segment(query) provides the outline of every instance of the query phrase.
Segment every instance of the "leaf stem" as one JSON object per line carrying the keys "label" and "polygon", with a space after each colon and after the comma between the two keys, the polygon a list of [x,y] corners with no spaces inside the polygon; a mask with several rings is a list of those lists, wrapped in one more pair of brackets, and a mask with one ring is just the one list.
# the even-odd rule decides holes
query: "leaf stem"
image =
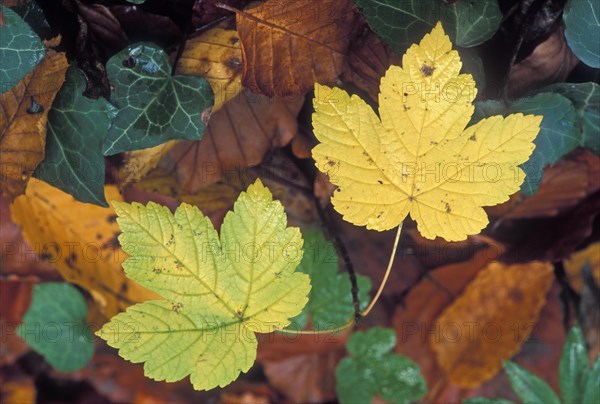
{"label": "leaf stem", "polygon": [[[392,251],[385,274],[377,292],[367,308],[360,313],[360,317],[364,317],[368,315],[379,299],[390,275],[397,249],[403,225],[402,222],[398,227]],[[335,328],[320,330],[290,330],[286,329],[276,331],[280,333],[298,335],[316,335],[332,333],[336,333],[349,328],[357,323],[354,317],[342,325]]]}

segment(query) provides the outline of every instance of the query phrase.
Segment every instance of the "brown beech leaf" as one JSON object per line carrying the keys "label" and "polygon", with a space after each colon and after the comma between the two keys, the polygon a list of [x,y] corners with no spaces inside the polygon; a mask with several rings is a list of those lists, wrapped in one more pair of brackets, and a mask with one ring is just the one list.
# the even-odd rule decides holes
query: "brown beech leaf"
{"label": "brown beech leaf", "polygon": [[312,89],[315,81],[324,84],[332,84],[341,73],[349,46],[361,27],[359,14],[350,0],[299,0],[295,1],[283,0],[268,0],[258,6],[237,13],[236,20],[242,46],[244,65],[243,84],[254,92],[271,96],[284,96],[292,94],[302,94]]}
{"label": "brown beech leaf", "polygon": [[547,84],[551,83],[564,81],[579,61],[567,44],[564,35],[564,29],[561,25],[543,42],[536,47],[530,55],[512,67],[509,75],[508,86],[508,93],[516,98],[521,97],[527,92],[533,89],[539,88]]}
{"label": "brown beech leaf", "polygon": [[[427,342],[431,338],[440,339],[442,330],[434,320],[464,289],[475,277],[480,270],[502,253],[504,247],[499,244],[494,244],[475,252],[471,258],[465,261],[442,266],[432,271],[409,292],[404,300],[404,304],[397,307],[392,320],[393,325],[398,335],[397,352],[408,356],[419,364],[423,375],[426,379],[429,386],[435,386],[443,377],[443,372],[436,361],[432,346]],[[477,331],[481,332],[483,325]]]}
{"label": "brown beech leaf", "polygon": [[[293,356],[280,361],[262,361],[264,371],[270,383],[295,403],[319,403],[332,401],[336,398],[335,385],[335,368],[339,362],[346,354],[343,345],[332,345],[329,351],[321,353]],[[291,340],[288,345],[300,344],[300,341],[295,342]],[[327,335],[316,337],[323,339],[332,337]],[[313,341],[315,336],[310,336]],[[308,344],[314,344],[310,340]]]}
{"label": "brown beech leaf", "polygon": [[[140,302],[157,296],[126,277],[121,265],[126,255],[120,248],[117,238],[119,230],[114,209],[78,202],[71,196],[39,180],[30,181],[26,194],[17,198],[10,207],[14,221],[22,227],[25,238],[36,252],[54,264],[64,279],[85,289],[92,295],[102,313],[109,318],[134,303]],[[122,200],[115,186],[107,186],[105,190],[108,200]]]}
{"label": "brown beech leaf", "polygon": [[163,159],[160,164],[167,172],[175,172],[180,183],[186,192],[193,193],[216,182],[225,174],[260,164],[268,150],[284,146],[296,135],[298,128],[296,117],[304,101],[304,96],[295,96],[289,99],[270,99],[264,96],[254,94],[245,89],[211,116],[208,127],[201,141],[184,141],[177,144]]}
{"label": "brown beech leaf", "polygon": [[374,33],[370,30],[366,30],[352,46],[347,58],[347,63],[343,71],[342,80],[351,82],[362,90],[367,92],[373,101],[377,101],[379,96],[381,79],[385,74],[390,65],[401,65],[401,57],[395,53]]}
{"label": "brown beech leaf", "polygon": [[578,150],[545,171],[545,178],[536,194],[511,207],[505,217],[498,219],[490,229],[492,237],[508,245],[507,252],[501,259],[506,262],[525,262],[533,260],[552,261],[561,260],[570,256],[593,231],[593,224],[600,211],[600,158],[591,152]]}
{"label": "brown beech leaf", "polygon": [[518,219],[555,216],[581,202],[584,198],[600,189],[600,158],[589,151],[582,151],[574,154],[570,159],[562,160],[555,165],[545,169],[543,178],[537,193],[523,200],[506,214],[503,219]]}
{"label": "brown beech leaf", "polygon": [[2,191],[7,199],[11,201],[17,196],[23,194],[33,172],[44,156],[47,115],[54,99],[64,80],[67,67],[67,61],[63,53],[58,53],[50,49],[34,70],[29,73],[14,87],[0,96],[0,159],[2,163],[0,170],[0,183]]}
{"label": "brown beech leaf", "polygon": [[[449,380],[460,387],[473,388],[494,376],[502,367],[502,361],[510,359],[518,351],[538,320],[540,312],[546,301],[546,296],[554,280],[552,264],[536,262],[525,264],[506,265],[498,262],[492,262],[479,272],[463,293],[435,320],[436,325],[445,332],[440,333],[440,338],[429,339],[440,366],[445,372]],[[524,334],[516,339],[513,330],[519,330]],[[475,331],[477,325],[485,331]]]}

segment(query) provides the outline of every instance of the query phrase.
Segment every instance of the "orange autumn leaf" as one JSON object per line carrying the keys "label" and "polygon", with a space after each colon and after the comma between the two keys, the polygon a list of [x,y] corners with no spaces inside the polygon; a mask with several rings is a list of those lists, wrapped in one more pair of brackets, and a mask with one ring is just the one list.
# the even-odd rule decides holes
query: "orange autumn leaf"
{"label": "orange autumn leaf", "polygon": [[2,163],[0,181],[4,195],[11,201],[17,196],[23,194],[30,178],[34,170],[44,157],[47,116],[53,101],[65,78],[65,72],[68,66],[64,53],[58,53],[52,50],[47,50],[46,54],[40,63],[14,87],[0,96],[0,159]]}
{"label": "orange autumn leaf", "polygon": [[498,262],[492,262],[481,270],[460,296],[438,316],[435,322],[438,328],[443,331],[430,341],[438,363],[452,383],[464,388],[475,388],[495,375],[502,367],[502,361],[509,359],[518,352],[532,330],[546,301],[546,296],[553,282],[553,268],[550,263],[534,262],[523,264],[506,265]]}
{"label": "orange autumn leaf", "polygon": [[[65,280],[86,289],[92,296],[104,316],[111,317],[132,304],[156,297],[157,296],[126,277],[121,265],[126,256],[119,246],[117,239],[119,232],[114,207],[106,208],[77,201],[70,195],[39,180],[30,181],[26,194],[18,197],[11,206],[12,219],[22,227],[24,237],[36,252],[54,264]],[[105,186],[107,200],[123,200],[115,186]]]}
{"label": "orange autumn leaf", "polygon": [[315,82],[332,84],[342,71],[347,51],[358,30],[361,26],[358,13],[350,0],[299,0],[291,2],[287,0],[269,0],[257,6],[237,13],[236,20],[242,48],[244,64],[243,84],[255,92],[271,96],[284,96],[292,94],[301,94],[311,90]]}

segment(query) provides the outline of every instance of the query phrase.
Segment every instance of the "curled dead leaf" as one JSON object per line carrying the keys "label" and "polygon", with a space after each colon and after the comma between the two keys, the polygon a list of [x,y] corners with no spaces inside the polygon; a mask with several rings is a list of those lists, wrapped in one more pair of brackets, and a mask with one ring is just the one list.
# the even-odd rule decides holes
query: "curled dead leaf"
{"label": "curled dead leaf", "polygon": [[53,101],[65,78],[65,72],[68,66],[65,55],[49,49],[41,62],[14,87],[0,95],[0,159],[2,163],[0,170],[0,183],[4,194],[10,202],[17,196],[23,194],[31,175],[44,156],[47,116]]}

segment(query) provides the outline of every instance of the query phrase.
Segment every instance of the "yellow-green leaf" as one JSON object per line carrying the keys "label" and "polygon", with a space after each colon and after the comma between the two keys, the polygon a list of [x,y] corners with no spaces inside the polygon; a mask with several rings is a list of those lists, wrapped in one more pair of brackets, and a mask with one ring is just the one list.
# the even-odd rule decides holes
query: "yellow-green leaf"
{"label": "yellow-green leaf", "polygon": [[97,333],[111,346],[118,348],[121,356],[133,362],[145,362],[145,375],[156,380],[177,381],[189,375],[195,388],[201,391],[227,385],[252,366],[256,356],[257,341],[255,335],[285,328],[293,317],[300,313],[306,303],[311,286],[308,275],[294,271],[302,257],[302,239],[299,229],[287,227],[287,219],[281,203],[273,200],[270,192],[259,180],[240,195],[234,206],[224,219],[219,237],[211,222],[195,207],[183,203],[173,214],[167,208],[151,202],[147,205],[114,202],[122,234],[119,239],[124,249],[130,256],[123,265],[128,276],[161,296],[165,300],[152,300],[130,307],[127,311],[116,316]]}
{"label": "yellow-green leaf", "polygon": [[315,91],[313,122],[314,132],[320,143],[312,151],[319,168],[327,174],[338,189],[332,198],[333,206],[351,223],[382,231],[397,227],[409,213],[417,223],[420,233],[429,240],[439,236],[451,241],[465,239],[467,235],[477,233],[487,225],[488,219],[482,207],[499,204],[519,189],[525,174],[518,166],[529,158],[534,148],[533,141],[539,130],[541,116],[517,114],[491,117],[465,129],[474,109],[472,104],[477,92],[472,75],[459,73],[463,64],[439,22],[431,33],[426,35],[418,45],[412,45],[403,57],[402,67],[391,66],[381,81],[379,100],[379,116],[359,97],[349,95],[341,89],[317,85]]}

